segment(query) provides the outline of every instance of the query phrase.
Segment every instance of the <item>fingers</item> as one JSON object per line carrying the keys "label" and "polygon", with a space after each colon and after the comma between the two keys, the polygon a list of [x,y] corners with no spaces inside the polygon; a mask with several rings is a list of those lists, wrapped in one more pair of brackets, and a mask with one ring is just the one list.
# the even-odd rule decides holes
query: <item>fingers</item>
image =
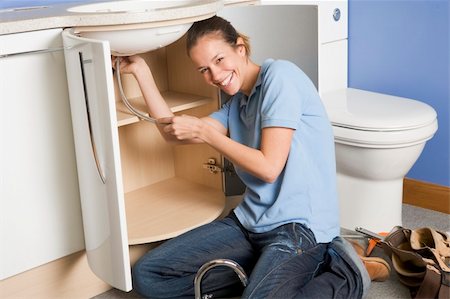
{"label": "fingers", "polygon": [[180,139],[180,136],[177,136],[180,134],[180,130],[179,126],[175,124],[176,122],[175,118],[177,118],[177,116],[172,116],[174,117],[166,117],[157,119],[157,124],[162,127],[163,127],[163,131],[168,134],[175,136],[178,139]]}
{"label": "fingers", "polygon": [[111,64],[113,69],[115,69],[116,61],[117,57],[112,55],[111,56]]}
{"label": "fingers", "polygon": [[157,123],[161,125],[165,125],[172,124],[173,120],[174,117],[163,117],[165,118],[161,118],[157,119]]}
{"label": "fingers", "polygon": [[183,116],[178,116],[163,118],[158,119],[158,124],[161,124],[163,126],[162,130],[167,134],[171,135],[179,140],[188,140],[193,139],[198,137],[200,128],[199,122],[202,122],[198,118],[186,115],[181,115]]}
{"label": "fingers", "polygon": [[117,63],[119,62],[120,67],[120,71],[124,73],[130,73],[134,74],[137,70],[137,69],[142,68],[147,66],[145,62],[141,57],[137,55],[129,56],[113,56],[112,54],[111,58],[111,62],[114,70],[115,69],[117,68]]}
{"label": "fingers", "polygon": [[131,61],[130,57],[122,56],[116,57],[118,56],[112,56],[111,58],[112,62],[112,66],[115,71],[117,68],[117,64],[119,64],[119,68],[120,72],[124,74],[129,73],[133,73],[135,70],[136,66],[132,60]]}
{"label": "fingers", "polygon": [[117,63],[118,60],[120,63],[120,68],[122,71],[123,66],[122,65],[123,58],[121,57],[116,56],[112,55],[111,56],[111,62],[113,69],[116,69]]}

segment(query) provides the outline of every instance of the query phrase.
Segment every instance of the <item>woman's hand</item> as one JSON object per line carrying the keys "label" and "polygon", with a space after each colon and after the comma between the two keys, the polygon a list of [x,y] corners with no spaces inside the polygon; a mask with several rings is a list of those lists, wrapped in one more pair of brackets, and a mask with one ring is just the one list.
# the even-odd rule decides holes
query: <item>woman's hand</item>
{"label": "woman's hand", "polygon": [[202,132],[205,125],[204,121],[196,117],[185,115],[177,116],[161,118],[157,120],[159,125],[162,126],[163,132],[171,136],[175,139],[179,141],[190,141],[197,142],[202,140]]}
{"label": "woman's hand", "polygon": [[126,73],[135,75],[135,76],[141,71],[148,67],[144,59],[137,55],[132,55],[134,56],[111,56],[111,60],[113,68],[116,69],[116,65],[117,61],[120,61],[120,72],[126,74]]}

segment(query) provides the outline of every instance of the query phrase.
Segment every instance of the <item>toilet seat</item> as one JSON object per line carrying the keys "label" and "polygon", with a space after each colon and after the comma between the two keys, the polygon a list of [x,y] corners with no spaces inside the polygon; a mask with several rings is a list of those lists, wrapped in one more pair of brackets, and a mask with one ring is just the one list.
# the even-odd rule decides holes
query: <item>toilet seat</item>
{"label": "toilet seat", "polygon": [[437,130],[437,119],[435,109],[422,102],[405,98],[350,88],[329,92],[321,96],[332,125],[336,142],[365,147],[384,148],[406,146],[423,142],[430,139]]}
{"label": "toilet seat", "polygon": [[387,131],[368,131],[345,128],[333,125],[333,132],[336,142],[344,144],[363,147],[380,148],[388,148],[409,146],[425,142],[432,138],[437,129],[437,121],[435,118],[435,121],[426,126],[419,128],[407,130]]}

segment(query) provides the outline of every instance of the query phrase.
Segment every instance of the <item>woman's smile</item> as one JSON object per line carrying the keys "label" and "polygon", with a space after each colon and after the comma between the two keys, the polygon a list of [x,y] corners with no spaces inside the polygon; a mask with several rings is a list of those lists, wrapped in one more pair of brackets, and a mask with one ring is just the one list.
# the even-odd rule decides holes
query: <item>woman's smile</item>
{"label": "woman's smile", "polygon": [[216,82],[216,86],[217,85],[220,87],[227,87],[231,82],[234,76],[233,77],[233,72],[231,73],[224,79],[218,82]]}

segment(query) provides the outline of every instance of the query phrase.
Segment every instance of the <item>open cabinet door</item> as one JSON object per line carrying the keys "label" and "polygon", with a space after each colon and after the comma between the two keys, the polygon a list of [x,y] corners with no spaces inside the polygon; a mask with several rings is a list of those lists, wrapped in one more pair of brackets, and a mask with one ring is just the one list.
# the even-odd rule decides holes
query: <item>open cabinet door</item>
{"label": "open cabinet door", "polygon": [[109,43],[103,41],[93,40],[77,37],[68,29],[63,32],[66,65],[76,153],[86,250],[89,264],[93,272],[100,278],[112,286],[125,291],[131,290],[131,275],[125,214],[124,194],[123,190],[116,114]]}

